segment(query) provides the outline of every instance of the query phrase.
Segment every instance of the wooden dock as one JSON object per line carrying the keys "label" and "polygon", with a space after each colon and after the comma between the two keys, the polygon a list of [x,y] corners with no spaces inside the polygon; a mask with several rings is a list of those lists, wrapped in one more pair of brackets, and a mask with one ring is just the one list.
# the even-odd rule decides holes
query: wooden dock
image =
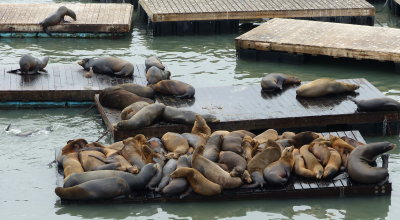
{"label": "wooden dock", "polygon": [[[367,184],[360,184],[353,181],[348,177],[347,173],[343,173],[332,179],[324,180],[308,180],[298,177],[294,173],[291,177],[288,183],[284,186],[280,187],[266,186],[262,188],[250,189],[241,189],[223,190],[221,194],[216,196],[208,197],[192,193],[182,199],[177,196],[166,196],[153,191],[133,192],[132,197],[128,198],[119,198],[110,200],[90,201],[75,201],[61,200],[62,204],[85,203],[103,203],[107,204],[114,203],[138,203],[161,202],[180,202],[213,201],[251,200],[258,199],[278,199],[301,198],[318,198],[337,197],[360,196],[373,196],[390,195],[392,190],[392,183],[389,181],[382,185]],[[331,134],[337,136],[347,136],[365,144],[365,141],[358,131],[337,131],[339,132],[321,133],[326,137]],[[57,185],[62,186],[63,182],[63,176],[62,174],[57,177]]]}
{"label": "wooden dock", "polygon": [[11,101],[93,101],[94,95],[98,93],[103,89],[117,84],[134,82],[138,84],[144,85],[148,84],[145,77],[145,68],[144,64],[135,64],[134,77],[124,78],[117,78],[113,76],[96,74],[91,78],[84,78],[85,72],[82,67],[77,64],[50,64],[45,68],[48,72],[48,74],[29,75],[22,75],[7,73],[8,70],[20,68],[18,65],[9,66],[0,68],[0,102]]}
{"label": "wooden dock", "polygon": [[116,36],[130,32],[132,19],[133,7],[131,4],[91,4],[69,3],[57,4],[48,3],[44,4],[0,4],[0,37],[47,37],[48,35],[43,32],[43,28],[39,24],[40,22],[53,13],[61,6],[65,6],[71,9],[76,13],[77,19],[75,22],[71,17],[65,16],[66,20],[70,22],[49,27],[48,29],[54,37],[71,37],[102,36],[107,35]]}
{"label": "wooden dock", "polygon": [[313,21],[286,19],[272,19],[264,24],[240,36],[235,39],[236,49],[239,57],[245,57],[252,53],[252,57],[273,56],[275,52],[277,57],[282,52],[300,56],[305,55],[319,56],[318,55],[328,56],[336,58],[350,58],[359,60],[368,59],[370,60],[400,62],[400,30],[395,28],[373,27],[345,24],[332,23]]}
{"label": "wooden dock", "polygon": [[375,8],[371,4],[364,0],[337,0],[333,1],[325,0],[287,0],[283,1],[277,0],[217,0],[208,1],[188,0],[171,0],[167,1],[151,0],[139,0],[139,9],[152,26],[154,35],[180,34],[213,33],[236,32],[238,29],[239,20],[252,20],[264,18],[297,18],[336,22],[369,25],[374,25]]}
{"label": "wooden dock", "polygon": [[[296,97],[296,87],[291,87],[279,94],[268,94],[261,92],[260,84],[241,86],[206,87],[196,89],[195,99],[181,100],[166,96],[158,96],[155,101],[203,114],[213,114],[219,119],[220,123],[209,123],[210,127],[214,130],[235,130],[240,129],[253,130],[264,130],[270,128],[299,130],[310,129],[322,131],[331,130],[345,130],[360,129],[364,134],[373,135],[381,135],[383,121],[387,122],[386,134],[395,134],[399,131],[400,111],[392,112],[356,113],[356,106],[348,97],[364,99],[385,96],[365,79],[352,79],[343,81],[360,85],[359,93],[322,97],[313,99]],[[160,136],[168,131],[181,133],[190,132],[192,126],[177,124],[168,124],[163,122],[137,130],[127,131],[115,131],[112,125],[120,121],[120,111],[107,108],[101,105],[96,95],[95,103],[107,127],[112,132],[115,142],[140,133],[149,136]]]}

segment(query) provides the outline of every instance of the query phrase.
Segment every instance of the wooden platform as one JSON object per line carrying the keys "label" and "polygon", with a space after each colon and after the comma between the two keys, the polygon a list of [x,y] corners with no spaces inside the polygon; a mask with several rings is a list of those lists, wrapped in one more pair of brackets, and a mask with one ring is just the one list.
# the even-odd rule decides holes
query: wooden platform
{"label": "wooden platform", "polygon": [[[332,130],[343,130],[360,129],[363,133],[370,135],[382,135],[382,124],[385,119],[388,123],[387,134],[399,131],[400,112],[388,112],[356,113],[356,106],[348,97],[364,99],[385,96],[365,79],[351,79],[343,81],[361,85],[356,93],[343,95],[322,97],[313,99],[296,97],[295,87],[289,88],[278,94],[266,94],[262,92],[259,84],[243,86],[232,86],[196,88],[195,98],[190,100],[181,100],[166,96],[156,97],[158,102],[203,114],[215,114],[221,123],[209,123],[210,127],[214,130],[235,130],[239,129],[254,130],[264,130],[269,128],[282,129],[316,129],[321,131]],[[129,131],[115,131],[112,126],[120,120],[120,111],[103,107],[96,96],[95,101],[98,109],[108,129],[113,133],[115,142],[140,133],[149,137],[160,136],[168,131],[182,133],[191,131],[191,126],[178,124],[168,124],[163,122],[141,129]]]}
{"label": "wooden platform", "polygon": [[131,25],[133,9],[132,4],[75,4],[69,3],[57,4],[48,3],[44,4],[0,4],[0,37],[27,36],[48,36],[43,32],[43,28],[38,24],[44,19],[56,11],[59,7],[63,5],[71,9],[76,13],[77,21],[72,21],[74,20],[66,15],[65,19],[70,22],[50,27],[47,29],[55,36],[62,36],[66,37],[71,36],[85,36],[85,34],[114,34],[129,33],[131,29]]}
{"label": "wooden platform", "polygon": [[146,85],[147,83],[145,76],[145,68],[144,64],[135,65],[134,77],[124,78],[118,78],[106,75],[96,74],[91,78],[85,78],[84,75],[86,73],[80,65],[76,64],[50,64],[45,68],[48,72],[48,74],[31,75],[22,75],[7,73],[8,70],[15,69],[19,69],[18,65],[9,66],[0,68],[0,101],[4,102],[5,101],[93,101],[94,95],[103,89],[113,85],[130,82],[134,82],[139,84]]}
{"label": "wooden platform", "polygon": [[[158,202],[177,202],[200,201],[225,201],[240,200],[263,199],[277,199],[300,198],[317,198],[336,197],[359,196],[390,195],[392,190],[392,183],[389,181],[382,185],[366,185],[357,183],[351,180],[346,173],[342,173],[333,179],[329,180],[308,180],[298,177],[293,174],[287,185],[280,187],[267,186],[263,188],[249,189],[243,189],[223,190],[221,195],[209,197],[203,196],[193,193],[182,199],[177,196],[165,196],[153,191],[133,192],[132,197],[128,198],[121,198],[109,200],[93,201],[75,201],[61,200],[62,204],[79,203],[135,203]],[[325,136],[333,135],[338,136],[347,136],[365,144],[365,141],[358,131],[338,131],[340,132],[322,133]],[[63,176],[58,174],[57,185],[62,186],[63,182]]]}
{"label": "wooden platform", "polygon": [[313,55],[321,55],[333,57],[340,57],[358,59],[366,59],[382,61],[391,61],[396,63],[400,63],[400,30],[395,28],[373,27],[354,25],[312,21],[297,20],[289,19],[272,19],[266,23],[240,36],[235,39],[236,49],[239,56],[249,51],[260,51],[260,53],[283,52],[287,53]]}
{"label": "wooden platform", "polygon": [[207,33],[234,32],[238,30],[239,20],[251,20],[265,18],[301,18],[335,22],[350,23],[368,25],[374,25],[375,8],[365,0],[338,0],[334,1],[324,0],[287,0],[283,1],[277,0],[217,0],[208,1],[190,0],[171,0],[167,1],[151,0],[139,0],[139,10],[144,12],[144,13],[153,27],[153,34],[158,35],[192,33]]}

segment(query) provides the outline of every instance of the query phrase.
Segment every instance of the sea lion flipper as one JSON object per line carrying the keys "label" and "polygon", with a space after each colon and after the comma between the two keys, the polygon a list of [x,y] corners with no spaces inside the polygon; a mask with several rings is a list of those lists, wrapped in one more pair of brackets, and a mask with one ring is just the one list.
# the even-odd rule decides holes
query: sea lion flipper
{"label": "sea lion flipper", "polygon": [[19,73],[20,71],[20,69],[13,69],[15,70],[10,70],[6,72],[8,73]]}
{"label": "sea lion flipper", "polygon": [[382,163],[382,168],[384,168],[388,169],[388,165],[389,155],[387,154],[383,154],[381,155]]}

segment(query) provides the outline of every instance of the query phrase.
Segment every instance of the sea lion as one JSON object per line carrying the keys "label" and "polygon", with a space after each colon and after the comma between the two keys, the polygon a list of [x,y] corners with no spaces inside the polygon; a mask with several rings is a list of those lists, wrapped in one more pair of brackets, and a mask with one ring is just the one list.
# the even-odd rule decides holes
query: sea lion
{"label": "sea lion", "polygon": [[216,162],[218,161],[218,157],[221,150],[221,146],[223,139],[222,135],[213,135],[215,136],[211,136],[207,141],[206,145],[204,146],[204,150],[203,155],[204,157],[211,161]]}
{"label": "sea lion", "polygon": [[360,112],[365,112],[386,111],[396,111],[400,110],[400,102],[388,97],[382,97],[378,98],[374,98],[370,99],[360,100],[351,99],[357,106],[357,111]]}
{"label": "sea lion", "polygon": [[354,147],[359,147],[357,146],[365,145],[365,143],[360,142],[356,140],[346,136],[343,136],[339,138],[343,140],[347,143]]}
{"label": "sea lion", "polygon": [[246,135],[242,140],[242,144],[241,144],[243,151],[244,158],[248,161],[250,161],[253,157],[253,148],[257,147],[258,146],[256,142],[250,136]]}
{"label": "sea lion", "polygon": [[340,168],[342,162],[341,157],[338,151],[333,148],[328,148],[330,152],[330,155],[329,160],[325,167],[324,168],[323,178],[333,178],[338,172]]}
{"label": "sea lion", "polygon": [[[168,185],[167,185],[162,189],[162,193],[166,195],[176,195],[185,192],[188,186],[188,182],[185,178],[181,177],[177,178],[172,178],[172,175],[171,177],[172,179],[171,180]],[[190,167],[190,163],[187,156],[183,155],[181,156],[180,156],[177,162],[177,166],[176,169],[178,169],[184,167],[188,168]]]}
{"label": "sea lion", "polygon": [[200,115],[196,115],[195,117],[195,121],[191,131],[191,133],[204,136],[208,138],[211,134],[211,130],[204,118]]}
{"label": "sea lion", "polygon": [[111,178],[97,179],[88,181],[81,184],[66,188],[58,187],[55,189],[55,193],[62,199],[73,200],[90,200],[107,199],[111,199],[123,195],[128,196],[131,192],[130,188],[128,184],[124,179],[117,177],[118,178],[112,177]]}
{"label": "sea lion", "polygon": [[22,74],[40,74],[40,72],[44,72],[46,73],[48,72],[44,69],[47,65],[49,60],[49,57],[45,57],[41,60],[30,55],[30,54],[26,54],[22,56],[19,61],[20,68],[18,69],[7,71],[7,73],[18,73],[20,72]]}
{"label": "sea lion", "polygon": [[317,158],[309,151],[309,145],[304,145],[300,148],[300,152],[303,158],[307,169],[311,170],[315,175],[316,180],[317,179],[321,179],[323,174],[323,169],[322,165],[318,162]]}
{"label": "sea lion", "polygon": [[[84,148],[79,151],[78,157],[80,162],[81,162],[82,166],[86,172],[96,170],[97,167],[105,165],[105,163],[103,162],[106,158],[104,154],[101,152],[93,149],[93,150],[89,148]],[[96,158],[98,158],[103,158],[100,160]]]}
{"label": "sea lion", "polygon": [[171,158],[178,159],[180,155],[186,154],[189,149],[189,145],[187,140],[181,135],[177,133],[170,132],[166,132],[162,137],[161,140],[163,144],[168,151],[170,151],[171,152],[166,155],[167,158]]}
{"label": "sea lion", "polygon": [[296,77],[285,74],[279,73],[272,73],[266,75],[261,79],[261,83],[262,91],[270,92],[282,90],[284,85],[300,84],[301,81],[297,78]]}
{"label": "sea lion", "polygon": [[341,156],[344,167],[347,167],[347,161],[348,163],[347,156],[356,148],[338,137],[330,135],[329,138],[331,142],[332,148],[336,149],[339,153]]}
{"label": "sea lion", "polygon": [[195,149],[200,146],[202,145],[206,145],[207,141],[207,139],[203,136],[195,134],[189,133],[182,133],[184,134],[180,134],[188,141],[190,147],[194,148]]}
{"label": "sea lion", "polygon": [[148,58],[145,61],[146,70],[147,70],[151,67],[154,66],[162,70],[165,70],[165,67],[157,56],[152,56]]}
{"label": "sea lion", "polygon": [[155,190],[156,188],[159,184],[163,176],[162,174],[163,172],[163,167],[158,163],[155,164],[156,170],[156,172],[147,184],[146,187],[146,188],[151,190]]}
{"label": "sea lion", "polygon": [[[162,115],[162,117],[163,121],[182,124],[193,125],[196,119],[196,117],[197,113],[193,112],[194,111],[184,110],[179,108],[168,106],[167,105]],[[201,115],[206,121],[207,122],[219,122],[219,120],[213,115],[207,114],[203,114],[205,115]]]}
{"label": "sea lion", "polygon": [[312,171],[306,168],[303,156],[300,153],[299,149],[295,149],[293,150],[294,164],[294,168],[295,174],[301,177],[310,178],[315,178],[316,174]]}
{"label": "sea lion", "polygon": [[109,145],[105,146],[105,148],[113,149],[117,151],[120,151],[124,146],[124,145],[122,141],[117,141],[119,142],[115,142]]}
{"label": "sea lion", "polygon": [[276,141],[278,138],[278,132],[276,130],[272,129],[269,129],[267,130],[253,138],[253,140],[258,142],[260,144],[267,142],[267,140],[271,140]]}
{"label": "sea lion", "polygon": [[150,148],[154,150],[157,153],[164,156],[168,153],[167,152],[164,147],[164,146],[159,138],[154,137],[150,138],[147,142],[149,144]]}
{"label": "sea lion", "polygon": [[321,142],[312,142],[309,147],[309,151],[314,154],[315,157],[320,161],[321,165],[325,167],[327,164],[330,158],[330,151],[325,143]]}
{"label": "sea lion", "polygon": [[253,133],[249,131],[243,130],[236,130],[232,132],[239,132],[243,134],[245,135],[243,136],[251,136],[249,137],[253,138],[257,136]]}
{"label": "sea lion", "polygon": [[193,189],[193,191],[201,195],[210,196],[216,195],[220,194],[223,188],[222,186],[211,181],[206,178],[202,173],[197,170],[192,168],[183,167],[178,169],[171,174],[171,177],[174,178],[185,177]]}
{"label": "sea lion", "polygon": [[104,89],[100,92],[99,96],[99,100],[100,102],[103,106],[116,109],[121,110],[125,108],[133,103],[137,102],[142,101],[149,103],[155,103],[150,99],[142,97],[118,87],[110,87],[105,89]]}
{"label": "sea lion", "polygon": [[360,87],[359,85],[342,82],[337,81],[333,79],[327,78],[321,78],[300,86],[296,91],[297,96],[308,97],[318,97],[327,95],[331,94],[335,94],[349,92],[353,92],[356,90]]}
{"label": "sea lion", "polygon": [[273,162],[266,167],[263,172],[265,180],[270,184],[275,185],[282,185],[286,184],[290,177],[294,164],[293,151],[294,147],[292,145],[291,147],[285,148],[282,152],[280,159],[274,162]]}
{"label": "sea lion", "polygon": [[160,103],[154,103],[156,104],[151,104],[144,107],[140,110],[128,120],[123,120],[117,123],[116,128],[118,130],[133,130],[149,126],[151,125],[159,118],[163,111],[165,107],[165,105]]}
{"label": "sea lion", "polygon": [[245,135],[241,132],[233,131],[223,137],[223,140],[221,148],[224,151],[230,151],[234,152],[238,154],[242,154],[243,153],[242,142]]}
{"label": "sea lion", "polygon": [[280,135],[278,139],[292,139],[296,134],[293,132],[287,131],[285,132],[284,132]]}
{"label": "sea lion", "polygon": [[179,98],[193,98],[195,94],[195,90],[194,87],[186,83],[180,81],[174,80],[162,80],[155,84],[149,85],[156,93],[158,93],[166,95],[172,95]]}
{"label": "sea lion", "polygon": [[162,178],[158,186],[155,190],[155,191],[160,192],[170,181],[170,174],[174,171],[176,170],[177,166],[177,160],[175,159],[169,159],[168,161],[163,168],[162,174]]}
{"label": "sea lion", "polygon": [[155,84],[160,81],[163,80],[169,80],[171,75],[170,71],[166,70],[162,70],[159,68],[155,66],[151,66],[146,72],[146,77],[148,84]]}
{"label": "sea lion", "polygon": [[304,145],[309,144],[314,140],[321,137],[322,136],[314,132],[308,131],[304,131],[306,132],[301,132],[292,137],[292,142],[295,148],[299,148],[303,146]]}
{"label": "sea lion", "polygon": [[281,156],[281,149],[279,145],[274,141],[270,139],[268,139],[266,143],[267,146],[264,149],[264,150],[257,154],[249,161],[247,165],[247,169],[251,175],[251,179],[252,178],[254,183],[246,186],[248,188],[254,188],[259,186],[262,187],[265,183],[264,177],[263,176],[263,172],[266,166],[267,166],[273,162],[277,161]]}
{"label": "sea lion", "polygon": [[139,102],[135,102],[128,106],[123,109],[120,115],[121,120],[128,120],[140,110],[144,107],[148,105],[149,105],[149,103],[142,101],[137,101]]}
{"label": "sea lion", "polygon": [[231,133],[229,131],[225,130],[216,130],[218,131],[214,131],[211,135],[212,136],[216,135],[220,135],[225,136],[225,135]]}
{"label": "sea lion", "polygon": [[199,146],[194,152],[192,158],[192,167],[197,170],[205,176],[209,180],[222,186],[222,188],[227,189],[231,189],[236,188],[242,185],[242,181],[241,178],[237,177],[233,177],[227,172],[223,170],[223,169],[213,162],[201,155],[204,151],[204,146]]}
{"label": "sea lion", "polygon": [[146,161],[145,155],[144,148],[150,148],[146,146],[143,145],[145,145],[147,141],[145,137],[143,135],[139,134],[134,137],[126,138],[128,139],[123,140],[124,146],[119,153],[129,162],[133,165],[140,169],[148,162],[153,162],[151,161]]}
{"label": "sea lion", "polygon": [[137,191],[144,190],[146,186],[156,172],[156,165],[149,163],[142,168],[139,173],[135,175],[127,172],[112,170],[106,170],[92,171],[81,173],[72,174],[64,183],[63,187],[65,188],[74,186],[91,180],[108,178],[113,177],[118,177],[123,179],[129,184],[131,191]]}
{"label": "sea lion", "polygon": [[134,72],[134,65],[131,63],[122,59],[115,57],[102,57],[100,58],[85,58],[80,61],[78,61],[78,64],[83,67],[86,71],[89,71],[91,66],[94,73],[110,75],[123,76],[125,77],[132,76]]}
{"label": "sea lion", "polygon": [[224,164],[227,165],[227,166],[230,171],[230,175],[233,177],[241,177],[245,171],[247,166],[247,161],[241,156],[231,151],[220,151],[219,154],[218,163]]}
{"label": "sea lion", "polygon": [[79,160],[78,155],[78,151],[86,146],[88,143],[85,139],[79,138],[81,139],[77,139],[69,141],[67,143],[62,149],[60,153],[61,154],[57,156],[57,161],[59,165],[62,165],[64,174],[64,180],[65,180],[72,174],[77,173],[81,173],[85,172]]}
{"label": "sea lion", "polygon": [[64,6],[62,6],[58,8],[56,12],[52,14],[39,23],[43,28],[43,31],[47,33],[50,37],[51,35],[47,29],[49,26],[53,26],[61,23],[62,22],[67,22],[64,18],[66,15],[70,17],[75,21],[77,20],[76,15],[74,11]]}
{"label": "sea lion", "polygon": [[155,98],[154,97],[154,90],[151,88],[147,86],[143,86],[138,84],[132,83],[123,83],[116,86],[119,87],[125,90],[135,94],[139,96],[151,99]]}

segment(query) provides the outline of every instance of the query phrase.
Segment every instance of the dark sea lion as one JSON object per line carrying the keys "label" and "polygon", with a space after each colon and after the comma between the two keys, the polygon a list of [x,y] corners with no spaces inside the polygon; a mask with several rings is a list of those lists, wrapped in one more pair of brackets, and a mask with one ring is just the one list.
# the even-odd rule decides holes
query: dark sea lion
{"label": "dark sea lion", "polygon": [[308,131],[304,131],[306,132],[301,132],[292,137],[292,141],[295,148],[299,148],[303,146],[304,145],[309,144],[314,140],[321,137],[322,136],[314,132]]}
{"label": "dark sea lion", "polygon": [[205,176],[209,180],[222,186],[222,188],[227,189],[231,189],[236,188],[242,185],[242,181],[241,178],[237,177],[233,177],[227,172],[223,170],[223,169],[213,162],[201,155],[204,151],[204,147],[200,145],[194,152],[192,158],[192,167],[197,170]]}
{"label": "dark sea lion", "polygon": [[107,170],[91,171],[82,173],[72,174],[64,183],[63,187],[65,188],[74,186],[91,180],[108,178],[113,177],[115,178],[118,177],[123,179],[129,184],[131,191],[137,191],[144,190],[146,186],[156,172],[156,166],[151,163],[146,165],[140,170],[139,174],[135,175],[127,172],[112,170]]}
{"label": "dark sea lion", "polygon": [[58,164],[62,165],[64,173],[64,178],[65,180],[71,175],[75,173],[81,173],[85,172],[79,160],[78,155],[78,151],[86,146],[88,143],[85,139],[79,138],[81,139],[76,139],[69,141],[68,142],[62,149],[60,153],[61,154],[57,156],[57,160]]}
{"label": "dark sea lion", "polygon": [[193,189],[193,191],[201,195],[210,196],[217,195],[221,193],[223,187],[222,186],[211,181],[206,178],[202,173],[195,169],[183,167],[178,169],[171,174],[171,177],[174,178],[185,177]]}
{"label": "dark sea lion", "polygon": [[200,146],[203,145],[203,146],[206,145],[207,141],[207,139],[203,136],[195,134],[189,133],[182,133],[184,134],[180,134],[188,141],[190,147],[194,148],[195,149]]}
{"label": "dark sea lion", "polygon": [[128,196],[131,191],[129,186],[127,182],[123,179],[118,177],[117,178],[111,177],[113,178],[108,178],[91,180],[75,186],[66,188],[58,187],[55,189],[55,193],[62,199],[73,200],[90,200],[107,199],[111,199],[123,195]]}
{"label": "dark sea lion", "polygon": [[353,92],[359,88],[360,87],[359,85],[342,82],[327,78],[321,78],[300,86],[296,91],[297,96],[308,97],[318,97],[327,95],[331,94],[335,94],[349,92]]}
{"label": "dark sea lion", "polygon": [[162,173],[162,169],[163,167],[158,163],[155,164],[156,170],[156,172],[147,184],[146,187],[148,189],[153,190],[157,187],[161,180],[163,176]]}
{"label": "dark sea lion", "polygon": [[333,148],[329,148],[330,153],[330,157],[328,162],[324,168],[323,178],[333,178],[339,171],[340,167],[342,163],[341,157],[338,151]]}
{"label": "dark sea lion", "polygon": [[400,110],[400,102],[388,97],[382,97],[380,98],[375,98],[362,100],[358,100],[352,99],[352,100],[357,106],[357,111],[361,112],[365,112],[386,111],[396,111]]}
{"label": "dark sea lion", "polygon": [[62,6],[58,8],[57,11],[46,18],[41,22],[39,24],[43,27],[43,31],[47,33],[47,34],[51,36],[47,29],[49,26],[53,26],[61,23],[62,22],[66,22],[64,18],[66,15],[70,17],[75,21],[77,20],[76,15],[74,11],[64,6]]}
{"label": "dark sea lion", "polygon": [[94,73],[110,75],[114,75],[127,77],[128,76],[132,76],[134,72],[134,65],[131,63],[122,59],[115,57],[103,57],[99,58],[85,58],[80,61],[78,61],[78,64],[83,67],[86,71],[89,71],[91,66]]}
{"label": "dark sea lion", "polygon": [[303,156],[300,153],[299,149],[295,149],[293,150],[294,164],[294,168],[295,174],[301,177],[310,178],[315,178],[316,174],[312,171],[306,168]]}
{"label": "dark sea lion", "polygon": [[162,70],[155,66],[151,66],[146,72],[146,77],[148,84],[155,84],[160,81],[163,80],[169,80],[170,78],[171,73],[167,70]]}
{"label": "dark sea lion", "polygon": [[234,152],[238,154],[242,154],[243,153],[242,142],[245,135],[241,132],[233,131],[235,132],[231,132],[223,137],[223,141],[221,146],[221,150],[226,151],[230,151]]}
{"label": "dark sea lion", "polygon": [[[193,112],[194,111],[184,110],[179,108],[168,106],[167,105],[162,115],[162,117],[163,121],[182,124],[193,125],[196,119],[196,117],[197,113]],[[202,116],[206,121],[207,122],[219,122],[219,121],[214,115],[206,114],[202,115]]]}
{"label": "dark sea lion", "polygon": [[118,87],[110,87],[105,89],[104,89],[100,92],[99,96],[99,100],[102,105],[106,107],[122,110],[133,103],[137,102],[142,101],[149,103],[154,103],[151,99],[145,98],[132,93]]}
{"label": "dark sea lion", "polygon": [[180,81],[174,80],[162,80],[155,84],[148,86],[151,87],[157,93],[163,94],[166,95],[171,95],[175,96],[179,98],[193,98],[195,94],[195,90],[194,87],[186,83]]}
{"label": "dark sea lion", "polygon": [[20,72],[22,74],[40,74],[40,72],[48,72],[44,69],[47,65],[49,60],[49,57],[45,57],[41,60],[30,55],[30,54],[26,54],[22,56],[19,61],[20,69],[18,69],[7,71],[9,73],[18,73]]}
{"label": "dark sea lion", "polygon": [[300,84],[301,81],[297,78],[296,77],[285,74],[279,73],[272,73],[264,76],[261,80],[261,86],[263,91],[269,92],[282,90],[284,85]]}
{"label": "dark sea lion", "polygon": [[173,158],[178,159],[180,155],[186,154],[189,149],[189,145],[187,140],[181,135],[177,133],[170,132],[166,132],[162,137],[161,140],[166,149],[170,152],[165,156],[168,158]]}
{"label": "dark sea lion", "polygon": [[258,142],[260,144],[267,142],[267,140],[271,140],[274,141],[278,139],[278,132],[276,130],[272,129],[269,129],[267,130],[253,138],[253,140]]}
{"label": "dark sea lion", "polygon": [[290,177],[294,164],[294,160],[292,150],[293,152],[294,147],[293,146],[291,147],[285,148],[282,152],[280,159],[270,164],[265,168],[263,173],[264,175],[265,180],[270,184],[275,185],[282,185],[286,184]]}
{"label": "dark sea lion", "polygon": [[164,165],[162,173],[162,178],[158,186],[155,190],[155,191],[160,192],[170,181],[170,174],[174,171],[176,170],[177,166],[177,160],[175,159],[169,159],[167,163]]}
{"label": "dark sea lion", "polygon": [[219,163],[227,165],[227,166],[230,171],[230,175],[233,177],[241,177],[245,171],[247,166],[247,161],[241,156],[231,151],[221,151],[219,154],[218,163]]}
{"label": "dark sea lion", "polygon": [[222,135],[216,135],[212,136],[208,139],[204,148],[203,156],[209,160],[215,162],[219,161],[218,160],[218,157],[221,150],[221,146],[223,139]]}
{"label": "dark sea lion", "polygon": [[326,166],[330,158],[330,150],[329,150],[327,145],[322,142],[312,142],[309,147],[309,151],[314,154],[314,155],[320,162],[322,166]]}
{"label": "dark sea lion", "polygon": [[147,70],[151,67],[154,66],[162,70],[165,70],[165,67],[157,56],[152,56],[148,58],[145,61],[146,70]]}
{"label": "dark sea lion", "polygon": [[120,84],[116,86],[119,87],[125,90],[135,94],[139,96],[151,99],[155,98],[154,97],[154,90],[151,88],[147,86],[143,86],[138,84],[132,83],[123,83],[125,84]]}
{"label": "dark sea lion", "polygon": [[[174,178],[170,177],[172,178],[168,185],[163,188],[162,193],[166,195],[177,195],[182,193],[186,191],[188,186],[188,182],[185,178],[181,177],[177,178]],[[177,163],[177,169],[185,167],[188,168],[190,167],[190,163],[187,156],[183,155],[184,156],[180,156]]]}
{"label": "dark sea lion", "polygon": [[300,148],[300,152],[303,158],[307,169],[311,170],[315,175],[316,180],[317,179],[321,179],[323,174],[323,168],[316,157],[309,151],[309,145],[304,145]]}
{"label": "dark sea lion", "polygon": [[149,103],[142,101],[138,101],[140,102],[135,102],[128,106],[123,109],[120,115],[121,120],[128,120],[140,110],[144,107],[148,105],[149,105]]}
{"label": "dark sea lion", "polygon": [[195,121],[191,131],[191,133],[204,136],[208,138],[211,134],[211,130],[209,126],[207,124],[206,120],[200,115],[196,115],[195,117]]}
{"label": "dark sea lion", "polygon": [[117,123],[116,128],[118,130],[133,130],[149,126],[153,124],[161,115],[165,107],[165,105],[160,103],[155,103],[144,107],[140,110],[128,120],[124,120]]}
{"label": "dark sea lion", "polygon": [[389,142],[377,142],[357,147],[349,154],[348,161],[347,170],[351,179],[352,179],[360,183],[368,184],[372,184],[381,183],[387,180],[389,175],[387,167],[388,163],[388,158],[382,157],[382,167],[374,167],[375,161],[378,156],[390,150],[395,149],[396,145]]}

